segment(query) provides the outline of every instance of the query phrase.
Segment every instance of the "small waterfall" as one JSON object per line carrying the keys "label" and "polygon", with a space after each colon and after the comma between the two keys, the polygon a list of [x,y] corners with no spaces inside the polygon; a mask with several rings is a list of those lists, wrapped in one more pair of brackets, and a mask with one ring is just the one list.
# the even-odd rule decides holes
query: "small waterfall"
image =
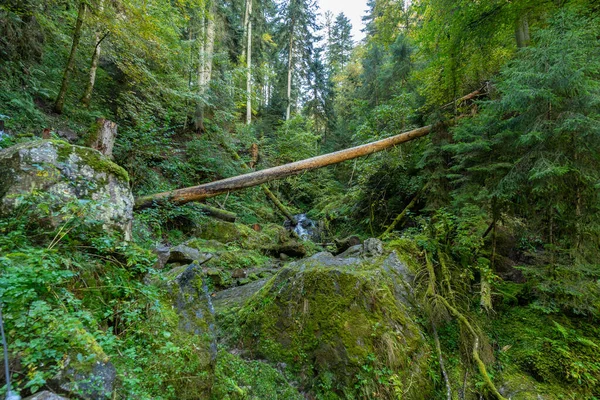
{"label": "small waterfall", "polygon": [[319,240],[319,228],[317,223],[309,218],[304,213],[293,216],[297,220],[297,224],[292,227],[288,220],[285,225],[288,229],[292,230],[303,240]]}

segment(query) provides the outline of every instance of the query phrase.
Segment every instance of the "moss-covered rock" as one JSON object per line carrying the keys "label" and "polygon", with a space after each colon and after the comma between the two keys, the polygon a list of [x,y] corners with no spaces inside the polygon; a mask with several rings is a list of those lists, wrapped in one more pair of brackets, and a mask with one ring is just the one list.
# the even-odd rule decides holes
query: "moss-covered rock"
{"label": "moss-covered rock", "polygon": [[0,214],[9,214],[18,204],[19,198],[35,191],[47,193],[50,202],[49,207],[58,214],[53,222],[56,226],[61,223],[61,208],[65,203],[77,200],[92,201],[83,205],[87,218],[101,221],[106,229],[115,229],[130,236],[133,205],[133,197],[129,188],[127,173],[120,167],[104,157],[96,150],[73,145],[59,140],[37,140],[16,145],[0,151]]}
{"label": "moss-covered rock", "polygon": [[281,253],[294,257],[300,257],[307,254],[307,250],[305,246],[295,238],[290,237],[290,233],[284,227],[273,224],[265,224],[260,231],[256,231],[246,225],[239,223],[232,223],[214,219],[207,219],[201,226],[198,233],[198,237],[205,240],[213,240],[222,243],[234,243],[242,249],[251,250],[258,250],[267,254],[277,256]]}
{"label": "moss-covered rock", "polygon": [[410,305],[402,300],[398,293],[406,293],[405,288],[397,286],[403,281],[403,267],[397,257],[384,256],[373,258],[339,258],[327,253],[320,253],[310,258],[292,263],[285,267],[251,298],[239,312],[240,334],[239,339],[253,355],[288,364],[308,390],[318,395],[327,393],[328,398],[395,398],[422,399],[429,398],[430,386],[427,371],[430,349],[411,312]]}
{"label": "moss-covered rock", "polygon": [[158,284],[166,291],[166,301],[170,302],[175,312],[169,320],[176,334],[170,338],[175,344],[192,350],[192,354],[187,355],[191,359],[187,367],[194,366],[193,371],[187,371],[187,377],[174,387],[177,399],[198,399],[209,398],[213,382],[217,351],[216,344],[214,311],[206,283],[205,275],[198,263],[193,263],[187,266],[176,267],[165,274],[161,283]]}

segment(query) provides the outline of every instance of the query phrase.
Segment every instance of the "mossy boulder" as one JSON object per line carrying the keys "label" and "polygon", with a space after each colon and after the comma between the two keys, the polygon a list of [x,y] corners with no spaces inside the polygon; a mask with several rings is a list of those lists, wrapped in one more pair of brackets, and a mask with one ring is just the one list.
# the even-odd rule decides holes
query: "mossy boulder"
{"label": "mossy boulder", "polygon": [[431,386],[427,371],[430,362],[431,350],[414,318],[416,313],[400,294],[406,294],[403,271],[405,267],[396,254],[377,257],[362,257],[340,258],[327,253],[319,253],[312,257],[287,265],[244,305],[239,312],[240,340],[248,351],[256,357],[262,357],[274,362],[284,362],[292,369],[307,391],[319,396],[327,394],[328,398],[396,398],[421,399],[430,398]]}
{"label": "mossy boulder", "polygon": [[130,235],[134,199],[130,190],[126,171],[103,156],[97,151],[89,148],[77,146],[58,140],[37,140],[16,145],[0,151],[0,214],[10,214],[19,203],[19,198],[33,192],[42,192],[48,195],[49,208],[57,213],[52,223],[56,225],[61,224],[60,209],[66,203],[78,200],[86,200],[90,202],[82,202],[87,218],[101,221],[105,229],[112,229],[125,233],[127,239]]}
{"label": "mossy boulder", "polygon": [[59,393],[72,397],[89,400],[111,397],[117,383],[117,370],[95,338],[83,328],[78,328],[73,330],[71,339],[73,347],[71,353],[66,357],[59,373],[48,382],[48,386]]}
{"label": "mossy boulder", "polygon": [[241,249],[252,250],[259,250],[267,254],[278,256],[281,252],[293,257],[303,256],[307,254],[307,250],[303,244],[296,239],[291,237],[289,232],[283,227],[275,224],[265,224],[259,232],[246,225],[239,223],[232,223],[214,219],[210,219],[202,224],[197,235],[199,239],[212,240],[227,244],[237,244]]}
{"label": "mossy boulder", "polygon": [[186,377],[175,386],[176,398],[181,399],[201,399],[208,398],[214,381],[214,371],[217,353],[215,327],[214,310],[207,287],[205,275],[199,263],[195,262],[189,265],[177,267],[164,274],[162,281],[158,284],[166,293],[164,301],[171,304],[173,314],[168,319],[173,328],[174,335],[169,338],[176,346],[189,349]]}

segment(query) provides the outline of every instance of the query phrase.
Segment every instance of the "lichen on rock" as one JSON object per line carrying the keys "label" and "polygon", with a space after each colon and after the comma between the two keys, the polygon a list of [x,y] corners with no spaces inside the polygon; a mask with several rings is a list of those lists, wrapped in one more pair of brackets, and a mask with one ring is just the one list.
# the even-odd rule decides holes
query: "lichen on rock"
{"label": "lichen on rock", "polygon": [[[129,187],[128,175],[124,169],[107,159],[95,150],[70,144],[60,140],[38,140],[19,144],[0,151],[0,214],[9,214],[19,203],[20,198],[34,192],[42,192],[48,195],[50,209],[55,210],[60,217],[60,208],[69,201],[85,201],[85,213],[87,218],[101,221],[105,229],[116,230],[125,233],[126,239],[130,237],[131,223],[133,215],[133,197]],[[62,218],[56,218],[53,225],[58,225]]]}

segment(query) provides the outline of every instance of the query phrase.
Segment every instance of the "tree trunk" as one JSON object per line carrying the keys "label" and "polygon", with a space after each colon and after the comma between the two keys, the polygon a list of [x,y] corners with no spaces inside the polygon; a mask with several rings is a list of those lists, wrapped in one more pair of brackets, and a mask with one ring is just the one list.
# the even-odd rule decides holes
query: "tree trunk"
{"label": "tree trunk", "polygon": [[204,125],[203,125],[206,96],[210,85],[212,70],[212,64],[215,32],[214,17],[211,6],[208,10],[207,15],[202,18],[202,30],[203,44],[200,48],[198,71],[198,94],[199,98],[196,109],[195,124],[196,131],[204,132]]}
{"label": "tree trunk", "polygon": [[[283,204],[272,192],[266,185],[261,185],[261,188],[265,194],[280,211],[291,223],[294,226],[298,224],[296,220]],[[229,152],[232,158],[236,161],[240,162],[240,164],[244,169],[251,170],[252,168],[244,162],[236,151],[226,143],[222,142],[223,147]],[[258,160],[258,147],[256,144],[252,144],[254,150],[255,147],[256,151],[257,158]]]}
{"label": "tree trunk", "polygon": [[221,209],[206,205],[207,204],[200,204],[199,207],[205,214],[210,216],[214,218],[229,222],[235,222],[237,215],[234,213]]}
{"label": "tree trunk", "polygon": [[251,70],[251,57],[252,53],[251,49],[252,41],[252,0],[247,0],[248,25],[247,32],[247,93],[246,116],[246,124],[249,125],[251,124],[252,111],[251,98],[252,93]]}
{"label": "tree trunk", "polygon": [[[436,126],[430,125],[396,135],[388,138],[343,150],[271,168],[201,185],[140,197],[135,200],[135,208],[139,209],[149,207],[156,203],[171,201],[176,204],[183,204],[194,201],[198,201],[225,193],[259,185],[266,182],[298,174],[302,172],[327,166],[371,154],[429,134]],[[470,97],[481,91],[477,91],[464,96],[464,98]]]}
{"label": "tree trunk", "polygon": [[416,203],[421,193],[425,191],[429,185],[428,182],[422,189],[417,192],[409,203],[397,217],[393,221],[383,233],[378,238],[382,238],[386,236],[392,232],[397,225],[404,217],[407,213]]}
{"label": "tree trunk", "polygon": [[72,46],[64,73],[60,90],[54,105],[54,111],[60,115],[63,111],[66,94],[68,88],[70,77],[74,68],[75,61],[75,57],[80,40],[82,27],[85,17],[86,7],[86,3],[82,1],[79,6],[77,18],[73,36]]}
{"label": "tree trunk", "polygon": [[298,174],[302,172],[327,166],[360,157],[427,135],[434,127],[430,125],[374,142],[344,150],[303,160],[288,164],[217,181],[197,186],[136,198],[136,208],[150,207],[154,202],[171,201],[177,204],[184,204],[189,202],[201,200],[229,192],[259,185],[272,180],[279,179]]}
{"label": "tree trunk", "polygon": [[87,142],[88,146],[100,151],[104,155],[111,159],[114,157],[112,153],[117,133],[117,124],[103,118],[96,119],[97,129],[89,138]]}
{"label": "tree trunk", "polygon": [[94,86],[101,48],[101,42],[105,39],[108,34],[108,32],[101,38],[97,32],[96,35],[96,44],[92,55],[89,75],[89,79],[87,83],[86,88],[82,97],[81,102],[86,108],[90,108],[89,107]]}
{"label": "tree trunk", "polygon": [[526,16],[521,16],[518,20],[516,24],[515,31],[515,36],[518,49],[519,48],[525,47],[529,44],[530,40],[529,28],[528,21]]}
{"label": "tree trunk", "polygon": [[293,31],[290,35],[289,51],[288,56],[288,66],[287,89],[287,100],[286,121],[290,120],[291,108],[291,94],[292,72],[292,67],[293,45]]}

